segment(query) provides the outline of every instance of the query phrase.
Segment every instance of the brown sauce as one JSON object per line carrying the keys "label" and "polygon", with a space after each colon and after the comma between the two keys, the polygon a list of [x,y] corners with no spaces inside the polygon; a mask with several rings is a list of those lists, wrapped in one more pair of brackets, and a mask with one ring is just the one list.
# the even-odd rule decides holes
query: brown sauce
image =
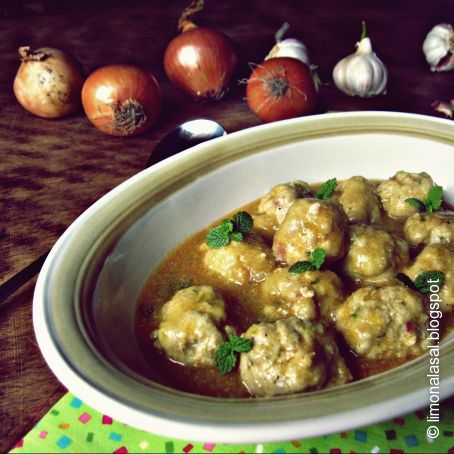
{"label": "brown sauce", "polygon": [[[264,321],[261,315],[261,306],[256,284],[232,286],[216,275],[207,272],[203,265],[203,252],[200,248],[204,241],[207,232],[215,225],[219,224],[219,220],[188,238],[175,248],[151,274],[139,297],[135,323],[135,331],[138,343],[145,358],[158,370],[163,378],[162,384],[182,391],[209,396],[224,397],[250,397],[236,370],[226,375],[221,375],[215,368],[192,367],[184,366],[169,359],[160,351],[155,348],[151,334],[159,325],[158,315],[162,306],[171,299],[177,290],[193,285],[210,285],[225,299],[228,323],[240,334],[253,324]],[[368,360],[359,357],[346,346],[341,335],[337,332],[336,340],[342,355],[353,376],[353,380],[358,380],[393,368],[412,359],[412,357],[389,360]],[[390,231],[403,236],[403,221],[394,219],[384,214],[380,225]],[[236,210],[230,215],[223,216],[221,220],[241,210],[256,213],[259,200],[257,200]],[[444,325],[443,331],[454,324],[454,313],[443,319]],[[356,289],[354,284],[344,279],[346,297]],[[412,260],[420,251],[414,247],[411,251]],[[271,246],[269,237],[262,235],[267,243]],[[453,209],[445,205],[443,209]],[[342,276],[340,272],[334,268],[335,272]],[[319,185],[312,185],[315,190]]]}

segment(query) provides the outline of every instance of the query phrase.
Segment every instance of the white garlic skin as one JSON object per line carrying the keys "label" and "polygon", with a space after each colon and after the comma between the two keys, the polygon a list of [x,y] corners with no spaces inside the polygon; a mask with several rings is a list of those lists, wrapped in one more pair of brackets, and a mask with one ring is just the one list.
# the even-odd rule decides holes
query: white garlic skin
{"label": "white garlic skin", "polygon": [[357,45],[357,51],[341,60],[336,65],[333,71],[333,79],[338,89],[350,96],[358,96],[364,98],[371,97],[386,93],[386,89],[388,77],[387,69],[383,63],[373,51],[371,43],[369,38],[365,37]]}
{"label": "white garlic skin", "polygon": [[[429,64],[432,71],[440,72],[441,71],[448,71],[454,69],[454,31],[452,25],[448,24],[437,24],[427,35],[423,44],[423,50],[426,60]],[[446,61],[443,65],[439,66],[439,64],[449,53],[452,57]]]}
{"label": "white garlic skin", "polygon": [[296,39],[292,38],[288,38],[283,40],[276,43],[268,54],[264,59],[267,60],[272,58],[283,57],[288,57],[297,59],[301,61],[309,66],[309,56],[307,48],[302,42]]}

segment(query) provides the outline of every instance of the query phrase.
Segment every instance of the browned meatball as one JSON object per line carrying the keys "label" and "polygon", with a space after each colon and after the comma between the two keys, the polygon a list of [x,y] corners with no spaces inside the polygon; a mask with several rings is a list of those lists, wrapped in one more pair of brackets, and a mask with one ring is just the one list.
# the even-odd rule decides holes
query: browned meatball
{"label": "browned meatball", "polygon": [[403,171],[399,171],[391,178],[381,183],[378,187],[378,193],[381,199],[383,205],[386,211],[391,217],[400,218],[406,218],[416,213],[417,209],[406,202],[407,198],[415,198],[423,201],[434,184],[431,177],[426,172],[416,173],[411,173]]}
{"label": "browned meatball", "polygon": [[274,187],[265,195],[261,199],[257,210],[257,214],[254,217],[254,224],[256,228],[275,231],[284,219],[289,208],[298,199],[311,196],[311,189],[307,182],[301,181],[295,181],[284,184],[281,184]]}
{"label": "browned meatball", "polygon": [[336,315],[336,326],[343,335],[348,345],[361,356],[370,359],[404,358],[410,355],[419,355],[427,349],[427,334],[426,330],[428,317],[425,313],[421,296],[417,293],[402,286],[391,286],[382,288],[366,287],[358,290],[351,294],[337,310]]}
{"label": "browned meatball", "polygon": [[376,227],[364,225],[356,225],[350,227],[350,244],[348,252],[342,264],[342,268],[345,274],[356,282],[377,285],[381,285],[393,282],[395,273],[409,263],[409,250],[408,245],[405,240],[396,235]]}
{"label": "browned meatball", "polygon": [[440,306],[443,311],[448,312],[454,311],[454,253],[452,249],[440,244],[427,245],[416,258],[415,262],[404,271],[413,281],[421,272],[434,271],[441,271],[444,275],[444,283],[440,289],[439,296],[441,301]]}
{"label": "browned meatball", "polygon": [[445,244],[454,243],[454,212],[448,211],[438,211],[440,212],[426,213],[417,213],[408,218],[405,224],[404,229],[407,240],[413,245],[428,244]]}
{"label": "browned meatball", "polygon": [[381,203],[379,199],[375,185],[361,176],[355,176],[339,183],[334,194],[335,199],[339,201],[348,217],[351,222],[376,223],[380,221],[381,217]]}
{"label": "browned meatball", "polygon": [[290,318],[272,323],[264,323],[252,325],[243,336],[252,340],[252,350],[241,354],[240,367],[241,379],[251,393],[257,396],[269,396],[292,393],[307,390],[313,390],[342,384],[351,380],[351,376],[333,338],[321,324],[315,324],[295,318]]}
{"label": "browned meatball", "polygon": [[209,286],[193,286],[177,292],[170,301],[164,304],[161,310],[159,328],[152,333],[156,347],[164,351],[168,357],[185,365],[208,366],[214,366],[214,356],[216,349],[223,343],[223,336],[217,325],[226,319],[225,306],[223,299]]}
{"label": "browned meatball", "polygon": [[295,201],[288,211],[287,215],[275,235],[272,248],[277,261],[291,265],[298,261],[306,260],[313,250],[317,248],[323,248],[326,252],[326,262],[331,263],[343,258],[346,250],[348,226],[348,219],[341,206],[334,201],[309,198]]}
{"label": "browned meatball", "polygon": [[270,320],[276,320],[293,316],[308,320],[322,320],[328,322],[332,322],[334,318],[334,311],[343,300],[343,294],[342,283],[336,274],[331,271],[309,271],[299,274],[290,273],[287,268],[277,268],[263,282],[260,289],[263,297],[263,315]]}
{"label": "browned meatball", "polygon": [[226,246],[216,249],[211,249],[204,245],[201,247],[205,250],[204,259],[204,264],[206,268],[214,272],[223,278],[232,283],[240,285],[250,282],[261,282],[272,272],[275,267],[275,262],[272,252],[258,236],[249,233],[242,242],[232,241]]}

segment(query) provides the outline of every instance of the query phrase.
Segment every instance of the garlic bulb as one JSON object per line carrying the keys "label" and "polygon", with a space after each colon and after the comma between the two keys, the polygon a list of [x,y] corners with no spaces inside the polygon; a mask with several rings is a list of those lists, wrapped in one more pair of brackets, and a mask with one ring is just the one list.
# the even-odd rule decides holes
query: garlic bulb
{"label": "garlic bulb", "polygon": [[430,65],[432,71],[448,71],[454,68],[454,31],[452,25],[448,24],[438,24],[429,32],[424,41],[423,46],[423,50],[426,60]]}
{"label": "garlic bulb", "polygon": [[308,51],[305,45],[300,41],[296,39],[292,38],[288,38],[280,42],[277,42],[265,58],[265,60],[278,57],[289,57],[297,59],[308,65],[309,65],[309,60]]}
{"label": "garlic bulb", "polygon": [[434,101],[431,105],[435,110],[436,111],[443,114],[444,115],[448,118],[453,118],[454,114],[454,98],[449,101]]}
{"label": "garlic bulb", "polygon": [[360,42],[356,44],[357,48],[356,52],[346,57],[337,63],[333,71],[333,79],[338,89],[350,96],[371,97],[381,94],[385,94],[388,76],[387,70],[385,66],[372,49],[371,40],[367,37],[363,37]]}
{"label": "garlic bulb", "polygon": [[276,32],[275,37],[276,43],[268,54],[264,60],[268,60],[272,58],[283,57],[288,57],[297,59],[310,66],[309,60],[309,56],[307,48],[300,40],[292,38],[282,39],[284,35],[287,31],[289,27],[289,23],[284,23],[278,31]]}

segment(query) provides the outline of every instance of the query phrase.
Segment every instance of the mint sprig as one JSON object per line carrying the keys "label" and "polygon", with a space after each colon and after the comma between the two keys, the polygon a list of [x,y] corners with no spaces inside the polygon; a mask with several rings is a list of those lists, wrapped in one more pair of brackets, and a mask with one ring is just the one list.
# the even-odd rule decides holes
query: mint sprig
{"label": "mint sprig", "polygon": [[428,213],[432,213],[432,212],[437,210],[440,209],[442,203],[443,197],[443,187],[439,186],[433,186],[429,191],[427,196],[424,202],[425,205]]}
{"label": "mint sprig", "polygon": [[232,219],[224,219],[220,225],[213,228],[208,232],[205,238],[205,241],[208,247],[216,249],[226,246],[232,241],[240,242],[244,239],[244,235],[250,232],[253,226],[253,220],[250,214],[244,211],[242,211],[235,214]]}
{"label": "mint sprig", "polygon": [[444,272],[433,270],[422,272],[417,276],[414,282],[410,279],[410,277],[403,273],[396,273],[395,278],[402,282],[405,286],[413,290],[418,291],[422,293],[429,293],[431,285],[436,285],[440,288],[444,283],[445,279]]}
{"label": "mint sprig", "polygon": [[329,200],[337,186],[337,180],[338,179],[334,178],[328,180],[318,188],[315,194],[316,198],[323,200]]}
{"label": "mint sprig", "polygon": [[219,348],[215,351],[215,364],[220,373],[224,375],[229,372],[235,367],[237,359],[237,353],[248,352],[252,349],[252,342],[248,339],[229,334],[228,337],[228,341],[221,344]]}
{"label": "mint sprig", "polygon": [[408,198],[404,201],[410,205],[415,208],[420,212],[424,212],[431,213],[436,210],[440,209],[443,199],[443,187],[435,185],[429,191],[424,201],[414,198]]}
{"label": "mint sprig", "polygon": [[312,251],[309,261],[299,261],[295,263],[289,268],[288,272],[295,274],[301,274],[301,273],[313,270],[319,270],[324,263],[326,258],[326,251],[322,248],[317,248]]}
{"label": "mint sprig", "polygon": [[414,282],[416,287],[420,292],[425,293],[429,293],[431,285],[436,285],[440,288],[444,283],[445,277],[443,272],[432,270],[420,273],[416,278]]}

